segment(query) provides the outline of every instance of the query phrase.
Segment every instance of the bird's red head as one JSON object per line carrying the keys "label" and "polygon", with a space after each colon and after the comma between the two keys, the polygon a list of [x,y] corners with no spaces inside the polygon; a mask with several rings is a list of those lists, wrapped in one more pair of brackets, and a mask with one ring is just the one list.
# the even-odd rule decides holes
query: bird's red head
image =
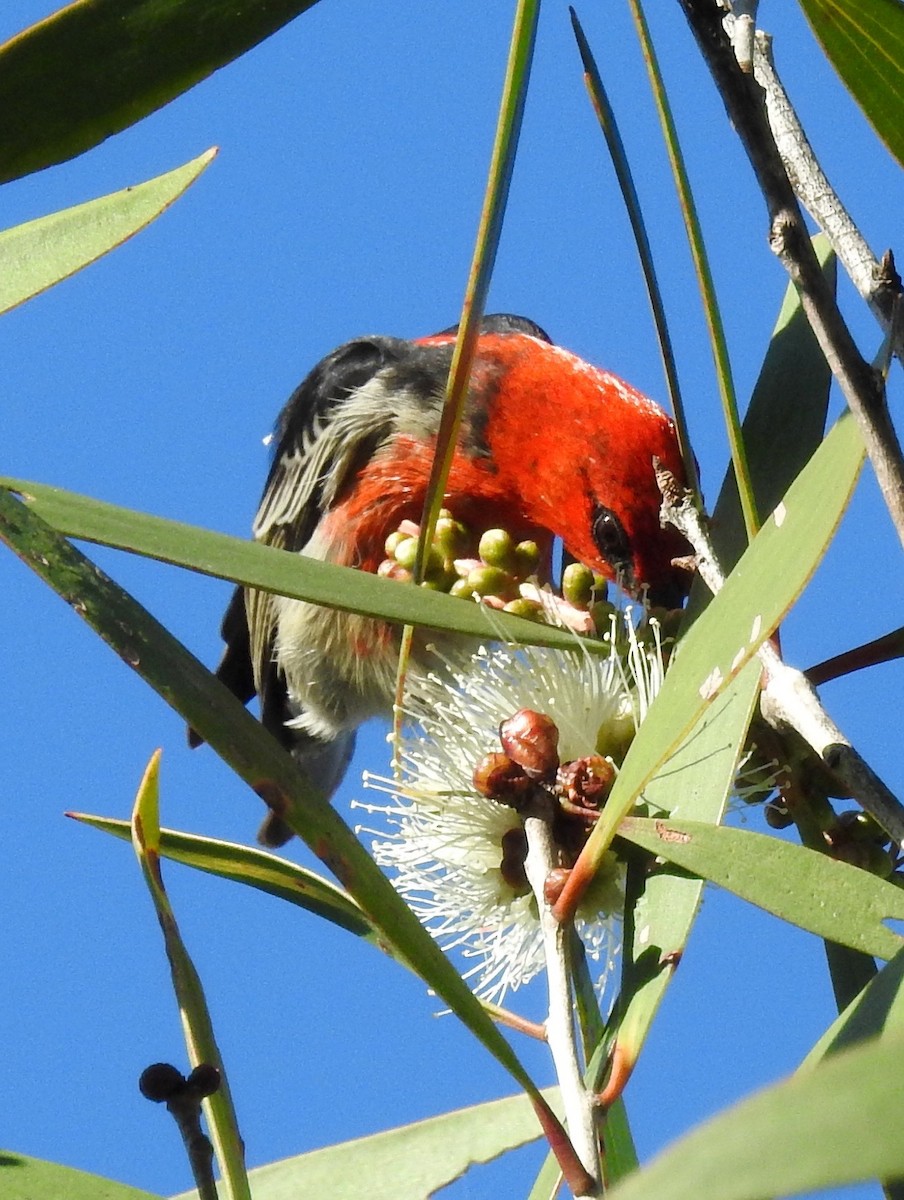
{"label": "bird's red head", "polygon": [[[691,547],[673,528],[660,526],[661,497],[653,470],[656,458],[682,483],[684,472],[673,423],[658,406],[617,377],[595,367],[561,348],[522,333],[482,334],[475,364],[469,420],[472,446],[465,445],[457,458],[485,454],[488,479],[496,492],[517,504],[527,522],[558,535],[574,558],[614,579],[631,594],[645,593],[652,603],[677,607],[687,595],[691,576],[672,562],[689,554]],[[457,491],[454,466],[449,491]]]}

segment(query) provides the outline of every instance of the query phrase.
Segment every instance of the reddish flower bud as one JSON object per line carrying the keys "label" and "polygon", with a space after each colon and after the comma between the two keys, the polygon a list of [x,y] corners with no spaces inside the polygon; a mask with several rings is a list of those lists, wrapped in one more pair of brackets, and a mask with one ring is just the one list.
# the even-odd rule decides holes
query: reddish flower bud
{"label": "reddish flower bud", "polygon": [[585,808],[602,808],[612,789],[616,776],[615,768],[609,760],[599,755],[593,755],[576,759],[562,765],[557,772],[556,789],[563,799],[574,805]]}
{"label": "reddish flower bud", "polygon": [[509,803],[524,795],[526,791],[532,787],[532,782],[521,768],[505,754],[497,751],[484,756],[475,767],[473,775],[473,783],[476,790],[487,798]]}
{"label": "reddish flower bud", "polygon": [[499,733],[501,743],[506,754],[532,778],[539,779],[552,774],[559,764],[558,751],[559,731],[554,721],[548,715],[528,709],[522,709],[501,723]]}

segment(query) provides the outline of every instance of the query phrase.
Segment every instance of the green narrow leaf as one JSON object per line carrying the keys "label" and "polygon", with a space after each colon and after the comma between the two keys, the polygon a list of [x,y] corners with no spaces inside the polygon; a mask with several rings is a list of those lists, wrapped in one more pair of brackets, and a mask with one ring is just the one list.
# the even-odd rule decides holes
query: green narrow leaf
{"label": "green narrow leaf", "polygon": [[[742,426],[752,483],[759,513],[771,513],[795,478],[801,473],[823,438],[832,377],[829,366],[804,313],[795,287],[788,286]],[[712,513],[711,533],[715,550],[726,573],[736,565],[747,545],[733,469],[729,469]],[[828,239],[821,233],[812,240],[826,275],[834,287],[836,272],[835,258]],[[699,590],[707,591],[700,580]]]}
{"label": "green narrow leaf", "polygon": [[[517,1095],[449,1113],[370,1136],[351,1140],[251,1170],[254,1200],[289,1200],[293,1198],[324,1196],[336,1200],[359,1200],[365,1193],[368,1200],[423,1200],[461,1177],[473,1166],[491,1161],[506,1151],[537,1140],[542,1134],[527,1096]],[[558,1107],[556,1088],[542,1093]],[[196,1200],[196,1193],[186,1193],[172,1200]]]}
{"label": "green narrow leaf", "polygon": [[84,618],[132,668],[170,704],[251,787],[274,802],[297,834],[320,857],[378,927],[389,944],[445,1002],[534,1101],[539,1116],[555,1132],[555,1121],[512,1049],[448,960],[370,857],[336,810],[306,782],[288,755],[216,678],[145,610],[30,509],[0,487],[0,537]]}
{"label": "green narrow leaf", "polygon": [[786,1196],[868,1179],[890,1178],[904,1174],[904,1142],[900,1131],[901,1081],[904,1070],[904,1037],[899,1034],[838,1053],[809,1072],[800,1073],[749,1098],[691,1132],[609,1193],[611,1200],[762,1200],[766,1197]]}
{"label": "green narrow leaf", "polygon": [[146,182],[4,231],[0,235],[0,312],[8,311],[80,270],[125,241],[146,226],[175,202],[208,166],[218,152],[212,148],[183,166]]}
{"label": "green narrow leaf", "polygon": [[901,949],[904,940],[883,923],[888,920],[904,920],[904,890],[861,869],[809,849],[769,836],[742,829],[714,826],[686,819],[653,819],[625,818],[618,835],[654,854],[711,881],[780,918],[823,937],[873,956],[890,959]]}
{"label": "green narrow leaf", "polygon": [[641,0],[628,0],[644,58],[682,215],[708,330],[732,462],[739,482],[747,542],[752,540],[760,523],[748,472],[745,443],[741,435],[736,394],[724,328],[704,239],[669,100]]}
{"label": "green narrow leaf", "polygon": [[904,5],[898,0],[800,0],[800,4],[828,58],[881,139],[900,164],[904,165]]}
{"label": "green narrow leaf", "polygon": [[115,1200],[164,1200],[160,1196],[69,1167],[5,1150],[0,1150],[0,1194],[6,1200]]}
{"label": "green narrow leaf", "polygon": [[[683,954],[702,897],[704,880],[660,871],[648,877],[629,924],[634,936],[624,950],[622,994],[614,1014],[616,1022],[612,1055],[615,1087],[623,1087],[639,1056],[654,1019]],[[757,663],[750,663],[698,722],[670,762],[668,770],[656,778],[644,791],[646,801],[669,809],[674,804],[683,817],[716,825],[722,818],[726,802],[734,782],[738,760],[759,692],[760,669]]]}
{"label": "green narrow leaf", "polygon": [[[715,599],[681,639],[679,652],[627,755],[603,815],[593,831],[582,856],[586,864],[596,864],[637,797],[660,769],[668,770],[668,760],[704,710],[749,661],[775,629],[810,578],[831,539],[851,497],[864,458],[863,446],[855,423],[844,414],[753,541]],[[570,897],[567,884],[557,908],[566,908]]]}
{"label": "green narrow leaf", "polygon": [[540,0],[518,0],[515,16],[489,172],[459,325],[445,392],[445,398],[425,500],[415,573],[416,581],[422,579],[428,551],[452,462],[471,379],[471,369],[499,243],[521,129],[534,50],[540,7]]}
{"label": "green narrow leaf", "polygon": [[131,822],[132,842],[160,924],[190,1061],[192,1069],[203,1063],[215,1066],[220,1074],[220,1084],[217,1090],[203,1102],[212,1142],[222,1174],[227,1200],[251,1200],[251,1192],[244,1162],[244,1144],[240,1134],[224,1064],[216,1040],[200,977],[182,939],[163,882],[160,870],[159,781],[160,752],[156,751],[150,760],[136,798]]}
{"label": "green narrow leaf", "polygon": [[252,47],[311,6],[316,0],[269,0],[265,3],[225,4],[220,0],[77,0],[0,46],[0,182],[5,182],[74,157],[158,109]]}
{"label": "green narrow leaf", "polygon": [[801,1066],[801,1070],[813,1068],[827,1056],[872,1038],[904,1034],[904,949],[901,949],[874,977],[857,997],[848,1005],[811,1050]]}
{"label": "green narrow leaf", "polygon": [[[373,574],[323,562],[256,543],[112,505],[45,485],[0,477],[0,485],[18,493],[31,509],[63,535],[120,549],[271,592],[342,610],[379,617],[397,624],[409,624],[468,635],[484,640],[502,640],[574,650],[574,635],[569,631],[542,625],[444,594],[384,580]],[[608,654],[607,643],[587,641],[589,650]]]}
{"label": "green narrow leaf", "polygon": [[[251,887],[307,910],[372,943],[384,952],[392,953],[380,931],[355,902],[340,888],[313,872],[285,858],[252,847],[164,829],[160,833],[159,852],[161,856],[215,876]],[[125,841],[131,841],[131,829],[127,821],[78,813],[67,813],[75,820]]]}
{"label": "green narrow leaf", "polygon": [[[792,286],[788,287],[744,423],[744,434],[758,511],[771,511],[822,440],[831,376]],[[626,945],[623,957],[623,987],[611,1021],[610,1042],[613,1087],[622,1088],[634,1066],[684,950],[703,894],[703,880],[661,871],[645,879],[643,893],[626,922]],[[717,824],[734,781],[737,759],[759,691],[759,666],[752,661],[729,686],[710,711],[706,710],[670,761],[668,770],[653,779],[643,792],[648,802],[682,817]],[[713,529],[723,566],[733,568],[748,543],[733,474],[730,466],[716,508]],[[788,435],[777,445],[771,430],[788,426]],[[681,778],[680,799],[676,802],[674,778]],[[788,396],[794,396],[793,414],[788,414]],[[828,243],[821,239],[823,256],[828,252]]]}

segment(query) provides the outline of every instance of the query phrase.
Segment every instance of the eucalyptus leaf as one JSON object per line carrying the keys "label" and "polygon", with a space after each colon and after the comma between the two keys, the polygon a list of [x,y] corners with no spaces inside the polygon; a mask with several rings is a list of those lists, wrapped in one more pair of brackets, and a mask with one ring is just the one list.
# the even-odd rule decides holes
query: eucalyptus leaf
{"label": "eucalyptus leaf", "polygon": [[900,164],[904,165],[904,5],[898,0],[798,0],[828,58],[881,139]]}
{"label": "eucalyptus leaf", "polygon": [[183,166],[146,182],[103,197],[29,222],[0,233],[0,312],[8,311],[85,267],[125,241],[147,225],[175,202],[206,168],[217,154],[212,148]]}
{"label": "eucalyptus leaf", "polygon": [[813,1068],[826,1056],[871,1038],[893,1036],[904,1033],[904,947],[875,976],[855,999],[844,1010],[815,1045],[802,1064],[801,1070]]}
{"label": "eucalyptus leaf", "polygon": [[258,43],[311,6],[316,0],[269,0],[265,3],[225,4],[218,0],[77,0],[0,45],[0,183],[74,157],[158,109]]}
{"label": "eucalyptus leaf", "polygon": [[306,781],[280,746],[213,675],[143,608],[27,506],[0,487],[0,536],[30,567],[71,605],[75,611],[211,745],[239,776],[280,809],[280,814],[332,871],[380,929],[389,945],[427,982],[533,1099],[538,1113],[554,1134],[558,1126],[514,1052],[467,986],[335,810]]}
{"label": "eucalyptus leaf", "polygon": [[[123,508],[42,484],[0,477],[0,485],[18,493],[35,512],[62,534],[131,552],[268,591],[345,611],[354,611],[396,623],[423,626],[489,640],[507,640],[574,650],[574,634],[561,629],[542,625],[445,594],[382,579],[373,574],[316,560],[264,545]],[[608,643],[587,641],[587,647],[608,654]]]}
{"label": "eucalyptus leaf", "polygon": [[0,1194],[6,1200],[106,1200],[163,1200],[160,1196],[92,1174],[59,1164],[0,1149]]}
{"label": "eucalyptus leaf", "polygon": [[[473,1166],[491,1161],[507,1151],[539,1139],[542,1133],[527,1096],[517,1095],[470,1107],[380,1133],[337,1144],[254,1169],[249,1173],[255,1200],[297,1200],[301,1197],[327,1196],[334,1200],[359,1200],[365,1194],[368,1200],[424,1200],[465,1174]],[[557,1090],[551,1089],[543,1095],[557,1107]],[[197,1200],[197,1194],[191,1191],[172,1200]]]}
{"label": "eucalyptus leaf", "polygon": [[[703,895],[703,879],[667,872],[650,874],[625,930],[631,941],[624,949],[622,992],[616,1012],[617,1024],[612,1056],[617,1067],[614,1083],[620,1090],[636,1063],[655,1016],[680,961]],[[760,671],[757,663],[750,663],[705,713],[664,771],[644,791],[646,801],[679,811],[683,817],[715,826],[721,820],[736,774],[738,760],[759,691]]]}
{"label": "eucalyptus leaf", "polygon": [[891,959],[904,945],[904,939],[883,923],[889,920],[904,920],[904,890],[861,869],[802,846],[743,829],[711,826],[702,822],[671,818],[656,820],[628,817],[620,826],[618,835],[655,855],[716,884],[784,920],[823,937],[871,955]]}
{"label": "eucalyptus leaf", "polygon": [[610,1200],[763,1200],[865,1180],[904,1175],[904,1140],[900,1135],[901,1079],[904,1074],[904,1036],[898,1035],[871,1041],[832,1056],[811,1071],[795,1075],[730,1108],[687,1135],[609,1193]]}
{"label": "eucalyptus leaf", "polygon": [[[391,952],[379,930],[348,894],[314,872],[282,857],[251,847],[167,829],[160,829],[159,853],[162,857],[228,880],[246,885],[303,908],[376,945],[384,951]],[[130,824],[126,821],[78,813],[68,813],[74,820],[127,841],[131,838]]]}
{"label": "eucalyptus leaf", "polygon": [[[831,539],[848,504],[863,463],[863,445],[855,423],[846,412],[827,437],[758,533],[714,600],[681,638],[677,655],[627,755],[607,805],[584,850],[581,862],[594,868],[637,797],[658,771],[670,769],[667,762],[705,709],[750,660],[781,621],[814,572]],[[570,894],[567,884],[559,903],[559,912],[568,904]]]}
{"label": "eucalyptus leaf", "polygon": [[160,835],[159,814],[159,750],[148,764],[135,801],[131,825],[132,840],[161,928],[190,1063],[193,1069],[203,1064],[215,1067],[219,1073],[219,1087],[203,1102],[211,1139],[223,1177],[223,1189],[226,1200],[251,1200],[251,1193],[244,1162],[244,1144],[239,1131],[226,1071],[216,1040],[200,977],[182,938],[163,883],[159,860]]}

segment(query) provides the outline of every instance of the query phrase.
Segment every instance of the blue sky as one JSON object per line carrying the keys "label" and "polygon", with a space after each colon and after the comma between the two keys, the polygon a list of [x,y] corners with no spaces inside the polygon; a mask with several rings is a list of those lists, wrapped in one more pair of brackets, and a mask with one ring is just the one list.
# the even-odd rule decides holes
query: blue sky
{"label": "blue sky", "polygon": [[[247,534],[268,464],[262,441],[285,398],[322,353],[357,333],[425,334],[457,320],[482,195],[513,5],[324,2],[281,33],[149,119],[74,161],[6,186],[0,194],[0,224],[6,227],[157,175],[218,144],[221,154],[195,187],[157,223],[105,260],[6,317],[0,326],[0,390],[5,431],[3,473],[54,483],[119,503],[242,536]],[[15,559],[2,560],[0,771],[6,961],[16,966],[0,997],[6,1067],[0,1091],[6,1145],[168,1194],[189,1185],[174,1129],[137,1094],[136,1077],[149,1061],[184,1057],[157,926],[130,850],[63,819],[66,808],[126,816],[149,753],[161,745],[164,823],[241,841],[254,835],[260,804],[207,750],[188,752],[179,720]],[[208,991],[252,1165],[506,1093],[508,1081],[410,977],[346,935],[267,898],[172,867],[166,877],[177,914]],[[564,3],[545,6],[518,164],[489,307],[528,314],[565,345],[663,400],[661,371],[626,220],[583,85]],[[692,942],[626,1099],[644,1157],[728,1102],[792,1069],[834,1015],[819,943],[724,896],[709,892]],[[764,207],[676,5],[649,5],[710,248],[740,396],[749,396],[786,283],[767,246]],[[644,74],[623,5],[579,9],[620,117],[659,264],[705,490],[714,500],[727,459],[705,331]],[[761,4],[761,22],[775,34],[776,60],[820,156],[877,254],[895,241],[903,199],[900,173],[823,61],[794,5]],[[831,552],[784,630],[788,660],[803,667],[900,624],[901,557],[889,522],[867,475]],[[98,549],[94,557],[207,663],[218,659],[218,622],[230,585]],[[891,787],[904,790],[897,733],[904,689],[894,664],[825,688],[830,712]],[[540,1157],[536,1149],[456,1185],[456,1197],[512,1194]],[[383,729],[372,729],[336,802],[345,815],[364,769],[386,765]],[[2,38],[52,11],[54,4],[16,1],[0,12]],[[865,354],[876,352],[879,332],[844,284],[844,304]],[[540,1082],[551,1081],[543,1052],[518,1045]],[[523,1004],[539,1016],[543,998],[533,990]],[[875,1197],[869,1186],[835,1194]]]}

